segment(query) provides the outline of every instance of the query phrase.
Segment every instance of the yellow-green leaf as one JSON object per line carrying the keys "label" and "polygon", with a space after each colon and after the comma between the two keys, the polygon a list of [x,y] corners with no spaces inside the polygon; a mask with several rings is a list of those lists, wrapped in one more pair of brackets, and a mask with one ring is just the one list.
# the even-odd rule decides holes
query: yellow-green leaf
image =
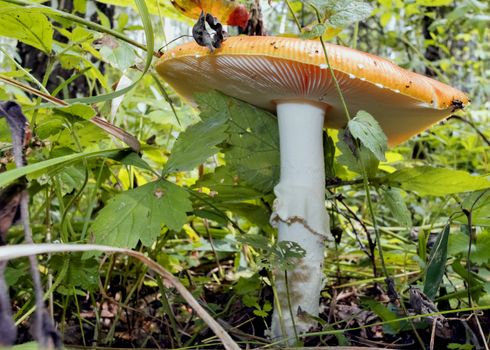
{"label": "yellow-green leaf", "polygon": [[397,186],[409,191],[414,191],[421,195],[429,195],[442,196],[457,193],[475,191],[490,188],[490,181],[484,177],[472,175],[464,171],[442,168],[435,168],[428,166],[421,166],[423,167],[407,168],[399,170],[389,175],[385,178],[385,182],[391,186]]}
{"label": "yellow-green leaf", "polygon": [[53,28],[51,23],[44,14],[34,12],[22,7],[7,6],[0,4],[0,36],[11,37],[41,50],[46,53],[50,53],[53,41]]}

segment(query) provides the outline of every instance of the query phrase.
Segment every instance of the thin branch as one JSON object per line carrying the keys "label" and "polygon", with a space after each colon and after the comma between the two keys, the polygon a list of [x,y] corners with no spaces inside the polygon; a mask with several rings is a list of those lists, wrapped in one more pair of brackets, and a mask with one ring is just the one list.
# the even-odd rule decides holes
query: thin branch
{"label": "thin branch", "polygon": [[473,122],[462,117],[457,115],[452,115],[446,119],[448,119],[448,120],[452,119],[456,119],[462,121],[472,127],[475,131],[489,147],[490,145],[490,141],[485,135]]}

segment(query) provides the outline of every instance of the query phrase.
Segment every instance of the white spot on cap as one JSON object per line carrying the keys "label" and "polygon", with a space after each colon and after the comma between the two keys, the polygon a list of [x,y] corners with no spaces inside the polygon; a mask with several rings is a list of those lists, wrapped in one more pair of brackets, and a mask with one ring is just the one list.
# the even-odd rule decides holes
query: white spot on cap
{"label": "white spot on cap", "polygon": [[366,81],[366,78],[362,77],[359,79],[362,81]]}
{"label": "white spot on cap", "polygon": [[366,67],[362,64],[359,64],[357,65],[359,69],[362,69]]}
{"label": "white spot on cap", "polygon": [[196,53],[195,56],[195,58],[199,58],[200,56],[201,55]]}
{"label": "white spot on cap", "polygon": [[384,88],[384,86],[383,85],[379,83],[377,83],[373,84],[379,88]]}
{"label": "white spot on cap", "polygon": [[400,90],[396,89],[392,91],[396,92],[394,93],[400,93]]}
{"label": "white spot on cap", "polygon": [[356,76],[352,74],[348,74],[349,78],[351,79],[355,79],[356,77]]}
{"label": "white spot on cap", "polygon": [[324,63],[319,65],[320,69],[328,69],[328,65]]}

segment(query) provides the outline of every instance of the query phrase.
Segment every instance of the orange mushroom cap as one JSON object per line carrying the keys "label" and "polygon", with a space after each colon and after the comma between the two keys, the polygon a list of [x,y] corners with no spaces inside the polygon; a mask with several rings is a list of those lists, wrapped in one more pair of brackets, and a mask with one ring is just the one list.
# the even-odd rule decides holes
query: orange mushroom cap
{"label": "orange mushroom cap", "polygon": [[[227,39],[220,48],[213,52],[192,42],[178,46],[165,53],[156,65],[157,72],[181,95],[192,102],[194,93],[214,89],[270,111],[275,111],[276,102],[282,100],[306,100],[324,104],[327,110],[324,124],[330,128],[341,128],[346,125],[347,119],[325,59],[320,41],[281,37],[255,37],[239,36]],[[364,52],[332,44],[325,44],[328,56],[351,116],[361,110],[365,110],[375,117],[387,136],[390,145],[396,145],[415,135],[469,103],[468,97],[459,90],[430,78],[401,68],[390,61]]]}

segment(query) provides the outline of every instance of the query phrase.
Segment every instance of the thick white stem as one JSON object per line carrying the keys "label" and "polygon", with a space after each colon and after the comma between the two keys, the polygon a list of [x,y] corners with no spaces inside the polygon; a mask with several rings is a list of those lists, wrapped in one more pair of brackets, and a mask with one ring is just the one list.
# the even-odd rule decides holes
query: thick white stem
{"label": "thick white stem", "polygon": [[294,324],[298,334],[306,331],[316,323],[308,317],[298,317],[298,311],[301,310],[313,316],[319,316],[319,299],[323,282],[324,240],[330,237],[328,214],[325,209],[325,182],[324,159],[322,133],[324,121],[325,108],[318,104],[302,101],[286,101],[277,103],[277,111],[280,136],[281,170],[280,182],[274,189],[276,196],[271,222],[279,228],[278,241],[296,241],[306,252],[306,256],[296,263],[294,269],[287,270],[287,289],[284,269],[275,271],[275,284],[279,302],[275,304],[272,322],[272,337],[277,338],[291,337],[289,343],[294,342],[295,331]]}

